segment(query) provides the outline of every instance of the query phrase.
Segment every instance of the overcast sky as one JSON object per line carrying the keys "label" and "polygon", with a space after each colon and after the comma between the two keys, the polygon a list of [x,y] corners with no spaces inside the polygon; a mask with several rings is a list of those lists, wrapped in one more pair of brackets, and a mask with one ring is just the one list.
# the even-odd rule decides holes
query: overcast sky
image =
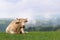
{"label": "overcast sky", "polygon": [[38,16],[47,18],[51,18],[53,15],[56,16],[60,15],[60,0],[0,0],[0,18],[14,18],[21,17],[28,18],[32,19],[30,18],[34,19],[33,18]]}

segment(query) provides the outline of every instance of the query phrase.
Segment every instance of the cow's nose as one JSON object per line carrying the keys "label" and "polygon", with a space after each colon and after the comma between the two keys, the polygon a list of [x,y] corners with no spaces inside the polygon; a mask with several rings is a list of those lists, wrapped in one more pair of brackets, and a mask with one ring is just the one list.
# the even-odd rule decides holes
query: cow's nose
{"label": "cow's nose", "polygon": [[23,25],[23,28],[25,28],[25,25]]}

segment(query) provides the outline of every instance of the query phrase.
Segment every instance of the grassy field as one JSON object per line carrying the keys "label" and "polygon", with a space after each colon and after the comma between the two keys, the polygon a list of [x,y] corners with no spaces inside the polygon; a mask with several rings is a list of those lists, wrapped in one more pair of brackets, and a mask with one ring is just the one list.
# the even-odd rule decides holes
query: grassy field
{"label": "grassy field", "polygon": [[0,36],[0,40],[60,40],[60,32],[30,32],[27,34],[10,34],[2,33],[1,31]]}

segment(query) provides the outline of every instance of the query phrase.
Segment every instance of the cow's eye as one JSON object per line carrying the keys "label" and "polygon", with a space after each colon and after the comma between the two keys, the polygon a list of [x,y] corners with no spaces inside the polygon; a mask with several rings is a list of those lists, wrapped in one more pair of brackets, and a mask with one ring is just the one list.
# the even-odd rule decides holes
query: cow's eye
{"label": "cow's eye", "polygon": [[16,24],[19,24],[21,22],[16,22]]}
{"label": "cow's eye", "polygon": [[29,22],[27,20],[24,22]]}

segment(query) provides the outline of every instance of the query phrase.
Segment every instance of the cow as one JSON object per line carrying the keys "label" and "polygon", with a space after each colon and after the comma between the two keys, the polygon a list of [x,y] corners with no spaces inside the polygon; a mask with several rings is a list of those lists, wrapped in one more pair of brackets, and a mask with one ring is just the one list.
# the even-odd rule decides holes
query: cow
{"label": "cow", "polygon": [[26,19],[22,18],[17,18],[11,22],[6,29],[6,33],[15,34],[24,34],[25,33],[24,29],[25,27],[25,23],[28,22],[27,17]]}

